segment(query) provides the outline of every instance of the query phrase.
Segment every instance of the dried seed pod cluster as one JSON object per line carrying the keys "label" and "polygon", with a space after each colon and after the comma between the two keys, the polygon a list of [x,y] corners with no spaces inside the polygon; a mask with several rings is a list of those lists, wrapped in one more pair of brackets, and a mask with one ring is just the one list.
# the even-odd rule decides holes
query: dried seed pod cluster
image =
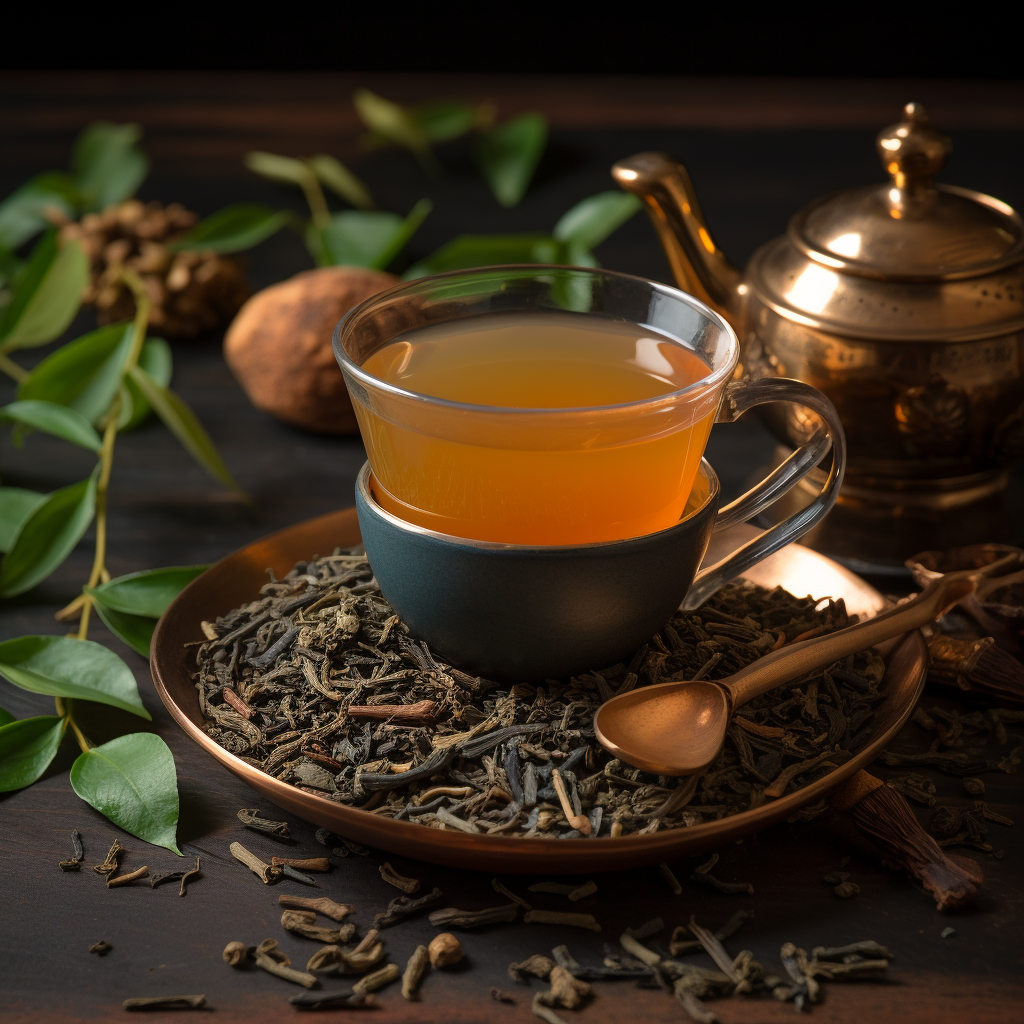
{"label": "dried seed pod cluster", "polygon": [[125,267],[140,276],[151,303],[149,322],[154,332],[173,338],[190,338],[223,325],[239,309],[249,293],[240,265],[235,259],[210,251],[174,251],[171,245],[198,221],[198,216],[175,202],[166,206],[156,200],[145,204],[134,198],[96,213],[85,214],[79,222],[64,220],[60,222],[61,238],[78,240],[90,262],[90,281],[83,295],[84,302],[95,307],[100,325],[130,319],[136,309],[131,291],[120,277]]}

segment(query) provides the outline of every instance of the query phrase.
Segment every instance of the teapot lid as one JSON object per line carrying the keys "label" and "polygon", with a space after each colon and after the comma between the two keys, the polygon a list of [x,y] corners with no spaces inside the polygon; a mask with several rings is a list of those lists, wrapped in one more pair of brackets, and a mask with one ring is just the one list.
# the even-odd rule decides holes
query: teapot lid
{"label": "teapot lid", "polygon": [[815,262],[850,274],[891,281],[933,281],[969,278],[995,271],[1024,259],[1024,223],[1014,209],[992,197],[958,187],[933,184],[933,178],[943,166],[951,150],[951,140],[929,124],[925,110],[919,103],[908,103],[901,122],[880,132],[876,146],[891,182],[836,193],[813,202],[793,217],[787,230],[791,242]]}

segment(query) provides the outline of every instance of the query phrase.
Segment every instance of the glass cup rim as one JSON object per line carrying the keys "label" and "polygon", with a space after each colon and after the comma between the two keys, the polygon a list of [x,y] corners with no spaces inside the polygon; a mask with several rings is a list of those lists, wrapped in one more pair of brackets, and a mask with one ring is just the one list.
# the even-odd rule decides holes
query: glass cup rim
{"label": "glass cup rim", "polygon": [[[400,398],[465,412],[507,415],[584,415],[610,411],[640,410],[665,404],[718,386],[731,376],[739,360],[739,340],[732,326],[720,315],[700,300],[677,288],[639,276],[611,270],[552,264],[501,264],[446,272],[401,282],[364,300],[347,312],[337,324],[332,337],[333,352],[341,368],[366,386]],[[718,368],[686,387],[638,401],[608,405],[580,407],[513,407],[475,404],[445,399],[402,388],[365,371],[348,356],[342,340],[346,327],[365,311],[380,302],[428,283],[478,276],[482,278],[497,276],[500,271],[530,271],[540,275],[554,271],[568,271],[593,278],[614,278],[638,283],[690,307],[721,330],[730,341],[730,357]]]}

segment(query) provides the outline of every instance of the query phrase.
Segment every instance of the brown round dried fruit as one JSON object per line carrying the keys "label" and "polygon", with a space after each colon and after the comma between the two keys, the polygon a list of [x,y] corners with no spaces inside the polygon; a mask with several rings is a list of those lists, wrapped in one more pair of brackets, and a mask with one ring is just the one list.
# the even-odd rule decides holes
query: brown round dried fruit
{"label": "brown round dried fruit", "polygon": [[332,335],[337,322],[356,304],[398,282],[395,276],[371,269],[342,266],[310,270],[258,292],[244,304],[227,331],[224,344],[226,361],[253,405],[288,424],[321,434],[353,434],[358,429],[342,376],[332,350]]}
{"label": "brown round dried fruit", "polygon": [[431,940],[428,947],[428,953],[431,964],[436,968],[441,968],[457,964],[462,958],[462,948],[459,940],[452,933],[440,933]]}

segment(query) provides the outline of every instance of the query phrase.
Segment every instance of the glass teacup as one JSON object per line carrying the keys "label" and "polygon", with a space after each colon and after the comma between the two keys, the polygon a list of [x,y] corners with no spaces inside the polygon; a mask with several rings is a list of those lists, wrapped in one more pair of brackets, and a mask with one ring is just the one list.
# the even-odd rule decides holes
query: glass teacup
{"label": "glass teacup", "polygon": [[[334,348],[349,390],[375,481],[374,493],[382,508],[410,523],[451,536],[510,544],[557,545],[606,542],[647,535],[671,527],[683,515],[713,422],[767,401],[797,401],[822,417],[828,426],[796,462],[776,472],[758,500],[765,506],[808,469],[809,454],[819,457],[842,432],[831,406],[818,391],[794,381],[764,380],[752,385],[731,383],[740,350],[732,327],[699,301],[671,287],[604,270],[538,266],[510,266],[464,271],[413,281],[379,294],[352,310],[335,331]],[[589,404],[587,395],[611,396],[613,400]]]}

